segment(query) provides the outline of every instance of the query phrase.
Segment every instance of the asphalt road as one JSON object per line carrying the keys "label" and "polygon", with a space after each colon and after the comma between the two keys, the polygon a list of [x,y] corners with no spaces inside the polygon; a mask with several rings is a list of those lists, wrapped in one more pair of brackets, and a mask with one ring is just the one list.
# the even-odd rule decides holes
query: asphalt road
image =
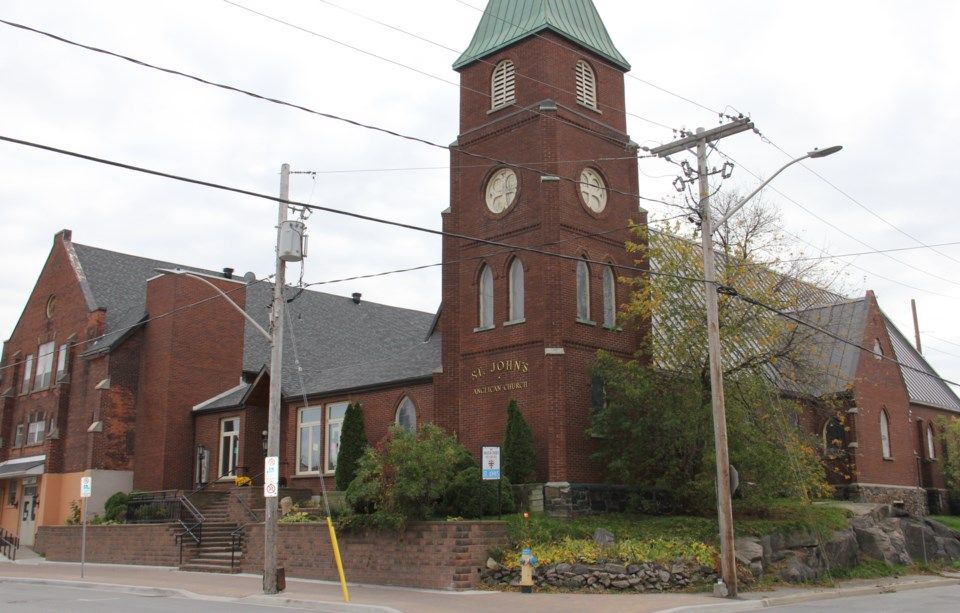
{"label": "asphalt road", "polygon": [[795,605],[790,605],[770,608],[778,613],[840,612],[849,613],[904,613],[911,612],[934,613],[957,613],[960,609],[960,585],[946,586],[881,594],[816,601]]}

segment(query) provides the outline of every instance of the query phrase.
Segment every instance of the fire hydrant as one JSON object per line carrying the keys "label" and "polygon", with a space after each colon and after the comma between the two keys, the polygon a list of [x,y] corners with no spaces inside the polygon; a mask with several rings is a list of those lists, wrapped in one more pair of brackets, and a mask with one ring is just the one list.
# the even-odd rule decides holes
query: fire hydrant
{"label": "fire hydrant", "polygon": [[524,548],[520,557],[521,573],[520,581],[521,593],[532,593],[532,588],[534,584],[533,577],[533,570],[537,563],[537,558],[532,553],[530,548]]}

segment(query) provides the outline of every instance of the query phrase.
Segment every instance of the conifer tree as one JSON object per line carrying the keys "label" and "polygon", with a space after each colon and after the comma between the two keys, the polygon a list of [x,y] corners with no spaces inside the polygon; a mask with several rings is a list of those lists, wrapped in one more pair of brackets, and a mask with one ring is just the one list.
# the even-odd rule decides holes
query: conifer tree
{"label": "conifer tree", "polygon": [[506,429],[502,452],[503,473],[511,483],[518,484],[526,482],[533,474],[536,463],[532,431],[518,408],[515,400],[511,400],[508,407],[508,413]]}
{"label": "conifer tree", "polygon": [[358,461],[369,444],[365,432],[361,403],[351,403],[348,407],[345,414],[340,439],[340,444],[335,473],[335,484],[338,491],[345,491],[356,475]]}

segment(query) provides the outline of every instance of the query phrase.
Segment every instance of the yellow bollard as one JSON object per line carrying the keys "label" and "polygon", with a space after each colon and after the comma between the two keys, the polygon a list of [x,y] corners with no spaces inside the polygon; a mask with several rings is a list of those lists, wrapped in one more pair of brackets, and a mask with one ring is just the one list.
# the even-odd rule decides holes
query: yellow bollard
{"label": "yellow bollard", "polygon": [[328,515],[326,519],[338,571],[344,602],[349,603],[349,593],[345,578],[343,567],[338,544],[332,520]]}

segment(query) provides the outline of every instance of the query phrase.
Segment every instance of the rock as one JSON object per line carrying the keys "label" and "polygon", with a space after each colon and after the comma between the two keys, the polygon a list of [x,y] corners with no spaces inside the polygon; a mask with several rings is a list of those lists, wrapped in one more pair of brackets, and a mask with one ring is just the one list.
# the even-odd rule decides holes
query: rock
{"label": "rock", "polygon": [[953,539],[955,540],[960,539],[960,532],[955,531],[941,523],[930,519],[925,519],[926,525],[932,529],[936,536],[946,539]]}
{"label": "rock", "polygon": [[847,530],[837,531],[833,532],[831,539],[823,544],[824,554],[829,564],[830,568],[851,568],[857,564],[859,551],[857,537],[853,530],[849,529]]}
{"label": "rock", "polygon": [[786,547],[792,549],[803,547],[815,547],[819,545],[817,536],[813,531],[799,530],[786,535]]}
{"label": "rock", "polygon": [[637,574],[640,570],[640,567],[636,565],[631,565],[627,566],[627,573],[633,575]]}
{"label": "rock", "polygon": [[900,529],[904,538],[904,544],[907,552],[914,562],[923,563],[938,559],[945,558],[945,553],[932,528],[921,520],[912,518],[899,519]]}
{"label": "rock", "polygon": [[293,502],[291,497],[287,496],[280,499],[280,508],[281,516],[287,516],[291,511],[293,506]]}
{"label": "rock", "polygon": [[560,574],[571,572],[572,566],[567,563],[559,563],[555,568],[556,572]]}
{"label": "rock", "polygon": [[945,557],[952,561],[960,560],[960,540],[945,538],[940,540],[943,548]]}
{"label": "rock", "polygon": [[910,559],[905,548],[902,536],[898,539],[892,539],[891,536],[877,526],[859,527],[861,523],[854,521],[853,526],[860,552],[864,555],[873,559],[880,560],[892,565],[901,564],[910,564]]}
{"label": "rock", "polygon": [[668,571],[664,570],[657,571],[658,578],[660,582],[666,584],[670,582],[671,575]]}
{"label": "rock", "polygon": [[584,575],[591,571],[586,565],[580,564],[574,564],[569,572],[573,572],[576,575]]}
{"label": "rock", "polygon": [[611,582],[611,586],[618,589],[626,589],[632,586],[627,580],[619,580]]}
{"label": "rock", "polygon": [[764,548],[759,539],[752,537],[740,537],[735,540],[734,545],[737,562],[745,566],[750,566],[751,564],[761,562],[764,554]]}
{"label": "rock", "polygon": [[608,549],[613,547],[615,543],[615,538],[612,532],[602,528],[597,528],[593,535],[594,542],[602,549]]}
{"label": "rock", "polygon": [[607,572],[615,575],[626,574],[627,571],[626,566],[620,564],[612,563],[608,563],[604,565],[604,570]]}
{"label": "rock", "polygon": [[638,577],[632,577],[627,580],[627,581],[630,586],[637,586],[637,585],[642,583],[642,580]]}
{"label": "rock", "polygon": [[781,579],[793,583],[805,582],[819,577],[819,572],[815,565],[813,567],[808,563],[813,561],[807,559],[804,555],[795,550],[791,550],[789,555],[784,559],[784,563],[778,574]]}
{"label": "rock", "polygon": [[595,576],[591,575],[586,578],[586,584],[591,586],[595,584],[598,580],[599,579]]}
{"label": "rock", "polygon": [[494,571],[499,570],[502,566],[491,557],[489,557],[486,563],[487,569]]}

